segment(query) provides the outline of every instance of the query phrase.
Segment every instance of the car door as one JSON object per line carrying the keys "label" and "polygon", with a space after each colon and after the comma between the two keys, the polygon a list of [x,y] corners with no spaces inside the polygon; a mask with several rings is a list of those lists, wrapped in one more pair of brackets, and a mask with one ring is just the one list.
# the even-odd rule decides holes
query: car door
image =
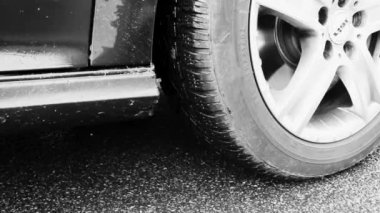
{"label": "car door", "polygon": [[89,51],[93,6],[93,0],[0,0],[0,72],[58,68],[85,67],[89,65]]}

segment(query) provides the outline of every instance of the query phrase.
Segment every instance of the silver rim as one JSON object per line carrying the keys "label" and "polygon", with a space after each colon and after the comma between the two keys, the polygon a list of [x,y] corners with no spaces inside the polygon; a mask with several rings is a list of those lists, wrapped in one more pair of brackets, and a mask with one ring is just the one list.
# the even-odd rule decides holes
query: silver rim
{"label": "silver rim", "polygon": [[329,143],[339,141],[354,135],[370,123],[380,113],[380,37],[378,31],[380,31],[380,1],[376,0],[254,0],[251,7],[250,30],[250,48],[256,79],[263,97],[268,107],[278,122],[294,135],[308,141],[318,143]]}

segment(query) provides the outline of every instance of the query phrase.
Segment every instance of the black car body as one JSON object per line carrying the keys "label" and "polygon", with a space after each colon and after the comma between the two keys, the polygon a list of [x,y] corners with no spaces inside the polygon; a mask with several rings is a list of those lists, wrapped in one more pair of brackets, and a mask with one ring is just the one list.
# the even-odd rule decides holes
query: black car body
{"label": "black car body", "polygon": [[0,24],[0,54],[1,58],[0,65],[0,131],[4,133],[26,127],[34,127],[42,125],[61,124],[86,124],[99,121],[120,120],[151,115],[153,106],[157,101],[159,93],[152,61],[152,55],[156,0],[26,0],[0,0],[1,15]]}

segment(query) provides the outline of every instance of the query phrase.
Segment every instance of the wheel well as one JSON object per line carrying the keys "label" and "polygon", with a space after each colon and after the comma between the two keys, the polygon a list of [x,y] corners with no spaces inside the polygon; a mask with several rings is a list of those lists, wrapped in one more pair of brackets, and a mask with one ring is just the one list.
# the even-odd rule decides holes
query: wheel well
{"label": "wheel well", "polygon": [[155,22],[153,44],[153,63],[155,66],[155,71],[158,78],[161,79],[161,86],[165,94],[175,94],[174,88],[169,79],[169,70],[172,65],[170,62],[170,58],[171,56],[169,48],[169,42],[167,38],[169,36],[166,29],[166,25],[170,16],[171,11],[169,9],[173,7],[168,7],[168,2],[164,0],[158,0],[157,5]]}

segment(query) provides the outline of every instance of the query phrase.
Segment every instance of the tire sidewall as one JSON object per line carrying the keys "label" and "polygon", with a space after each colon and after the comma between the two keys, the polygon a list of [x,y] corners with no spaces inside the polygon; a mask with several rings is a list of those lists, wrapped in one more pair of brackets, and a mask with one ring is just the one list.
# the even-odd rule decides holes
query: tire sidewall
{"label": "tire sidewall", "polygon": [[255,77],[251,57],[249,38],[249,25],[251,0],[242,0],[236,1],[222,0],[220,1],[210,1],[210,20],[213,60],[213,64],[219,90],[225,105],[230,112],[230,120],[238,138],[237,144],[242,146],[248,155],[252,155],[257,161],[262,161],[268,166],[292,175],[312,177],[335,173],[351,166],[363,159],[379,144],[377,140],[380,134],[380,117],[378,116],[365,128],[350,138],[332,144],[318,145],[299,139],[284,129],[274,118],[268,109],[260,93]]}

